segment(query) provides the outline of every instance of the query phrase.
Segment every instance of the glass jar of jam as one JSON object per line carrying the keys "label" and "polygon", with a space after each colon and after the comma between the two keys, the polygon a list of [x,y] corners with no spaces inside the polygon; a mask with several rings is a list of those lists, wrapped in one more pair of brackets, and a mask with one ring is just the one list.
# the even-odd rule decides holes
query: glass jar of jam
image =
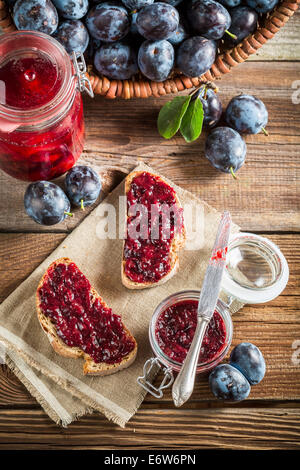
{"label": "glass jar of jam", "polygon": [[84,142],[84,128],[83,107],[81,95],[82,80],[86,80],[84,72],[84,61],[78,64],[76,58],[74,64],[65,50],[54,38],[39,32],[19,31],[0,36],[0,168],[13,177],[27,181],[44,180],[50,180],[62,174],[72,167],[82,153]]}
{"label": "glass jar of jam", "polygon": [[[173,371],[179,371],[185,358],[193,338],[197,322],[197,310],[200,292],[196,290],[186,290],[172,295],[163,300],[156,308],[149,325],[149,340],[155,357],[146,361],[144,368],[144,376],[138,378],[138,383],[153,395],[158,398],[162,396],[162,390],[173,383]],[[219,299],[214,313],[205,333],[198,362],[197,373],[208,371],[216,366],[225,357],[231,344],[233,331],[231,316],[225,304]],[[148,379],[157,366],[162,367],[164,374],[163,382],[157,390]]]}
{"label": "glass jar of jam", "polygon": [[[232,339],[233,329],[231,314],[241,308],[241,304],[257,304],[267,302],[277,297],[283,290],[288,282],[289,272],[288,265],[284,256],[276,245],[270,240],[251,233],[237,233],[230,237],[226,259],[226,265],[222,281],[222,287],[215,311],[205,333],[199,357],[197,373],[209,371],[222,361],[229,351]],[[144,365],[143,376],[137,378],[138,383],[153,396],[159,398],[163,397],[163,390],[171,385],[174,380],[173,372],[179,371],[191,344],[197,324],[197,309],[200,291],[192,290],[187,290],[172,295],[162,301],[155,310],[149,326],[149,339],[154,356],[146,361]],[[159,368],[163,369],[163,378],[161,384],[156,388],[152,383],[152,379]]]}

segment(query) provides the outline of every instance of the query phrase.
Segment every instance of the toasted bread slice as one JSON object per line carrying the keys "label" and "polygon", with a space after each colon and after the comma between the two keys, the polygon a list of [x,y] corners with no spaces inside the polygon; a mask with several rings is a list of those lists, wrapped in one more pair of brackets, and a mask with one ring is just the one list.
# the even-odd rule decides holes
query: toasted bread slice
{"label": "toasted bread slice", "polygon": [[[36,297],[36,305],[38,318],[41,326],[48,338],[54,350],[62,356],[70,358],[78,358],[82,357],[84,359],[83,374],[104,376],[112,374],[130,366],[135,360],[137,352],[137,342],[133,336],[123,323],[122,324],[126,335],[134,344],[134,349],[122,358],[121,362],[112,364],[104,362],[96,363],[90,355],[86,354],[83,350],[78,347],[70,347],[58,336],[55,325],[50,318],[43,313],[40,306],[41,302],[39,291],[48,278],[49,272],[52,272],[58,265],[63,264],[68,265],[74,262],[68,258],[60,258],[51,264],[43,276],[38,286]],[[107,304],[103,300],[92,286],[90,289],[93,303],[98,298],[103,307],[108,308]]]}
{"label": "toasted bread slice", "polygon": [[[171,242],[169,256],[170,270],[162,277],[158,281],[152,282],[148,281],[142,282],[136,282],[131,280],[127,275],[125,271],[125,267],[126,261],[124,257],[125,239],[123,243],[123,254],[121,270],[121,276],[123,285],[129,289],[141,289],[155,287],[166,282],[175,275],[179,268],[179,262],[178,253],[180,249],[184,247],[186,239],[186,233],[184,224],[184,220],[181,230],[176,232]],[[160,181],[174,189],[169,183],[159,176],[143,170],[130,173],[125,180],[125,193],[126,197],[130,190],[132,182],[137,175],[144,173],[148,173],[158,181]],[[174,197],[179,209],[182,209],[180,201],[175,191]],[[126,218],[128,217],[126,211]]]}

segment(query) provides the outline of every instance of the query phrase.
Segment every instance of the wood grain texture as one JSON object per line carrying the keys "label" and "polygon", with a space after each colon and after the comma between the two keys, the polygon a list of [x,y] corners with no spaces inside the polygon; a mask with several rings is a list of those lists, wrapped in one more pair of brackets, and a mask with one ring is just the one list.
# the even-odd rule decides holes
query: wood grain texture
{"label": "wood grain texture", "polygon": [[68,428],[59,430],[40,410],[0,410],[0,449],[67,449],[103,449],[107,450],[120,449],[196,449],[213,448],[236,449],[299,449],[300,430],[299,426],[300,410],[291,408],[275,409],[245,409],[237,407],[232,409],[214,410],[168,410],[164,409],[148,410],[140,409],[125,429],[119,428],[98,415],[83,417]]}
{"label": "wood grain texture", "polygon": [[[231,211],[233,218],[244,230],[279,231],[298,231],[300,227],[300,104],[292,104],[292,83],[299,79],[300,63],[286,63],[245,63],[240,65],[237,73],[228,74],[220,83],[220,95],[224,105],[234,96],[242,92],[255,94],[265,102],[269,111],[268,138],[262,134],[245,137],[248,149],[246,163],[239,173],[239,179],[235,182],[230,175],[217,172],[204,157],[205,132],[196,143],[186,144],[181,136],[177,136],[170,140],[165,140],[159,136],[156,126],[156,120],[160,108],[168,99],[130,100],[126,102],[119,100],[111,101],[97,96],[94,100],[85,97],[85,112],[87,128],[87,138],[84,153],[80,161],[94,166],[108,181],[104,187],[110,187],[112,178],[119,180],[142,159],[161,171],[176,183],[191,191],[219,210],[227,209]],[[89,211],[82,212],[77,209],[74,217],[52,228],[39,226],[25,214],[23,206],[23,196],[27,183],[13,180],[0,171],[0,231],[71,231]]]}
{"label": "wood grain texture", "polygon": [[300,27],[300,11],[298,10],[290,21],[270,40],[260,49],[258,50],[256,54],[252,55],[247,59],[250,61],[299,61],[300,57],[300,37],[299,33]]}

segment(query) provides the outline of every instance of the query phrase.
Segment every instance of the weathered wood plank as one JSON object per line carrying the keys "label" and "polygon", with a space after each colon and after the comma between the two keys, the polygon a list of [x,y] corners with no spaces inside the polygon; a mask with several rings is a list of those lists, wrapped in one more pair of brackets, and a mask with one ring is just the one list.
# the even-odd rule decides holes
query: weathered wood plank
{"label": "weathered wood plank", "polygon": [[[269,112],[269,137],[258,135],[246,137],[248,149],[246,164],[239,172],[239,179],[235,182],[231,176],[216,171],[204,157],[205,134],[196,142],[188,145],[179,135],[168,142],[159,136],[156,127],[156,120],[160,107],[170,98],[124,101],[120,100],[110,101],[97,96],[94,100],[85,98],[85,111],[87,127],[87,140],[81,161],[93,165],[108,181],[104,187],[111,188],[113,179],[115,183],[142,159],[161,171],[175,182],[201,197],[219,210],[226,208],[230,210],[235,221],[245,230],[278,231],[299,231],[300,225],[299,197],[300,193],[300,162],[299,158],[300,144],[300,105],[292,103],[292,83],[299,78],[300,63],[252,63],[243,63],[235,72],[224,77],[220,83],[220,95],[225,106],[231,97],[243,91],[257,95],[266,102]],[[76,209],[76,215],[63,223],[52,227],[41,227],[28,218],[23,209],[23,199],[26,183],[14,180],[0,171],[0,231],[69,231],[80,222],[87,213]]]}
{"label": "weathered wood plank", "polygon": [[299,427],[300,409],[244,409],[236,407],[231,409],[213,410],[140,410],[124,430],[120,428],[98,415],[92,415],[70,425],[68,429],[59,429],[39,410],[0,410],[0,449],[34,449],[100,449],[104,450],[129,449],[193,449],[216,448],[239,449],[299,449],[299,442],[300,432]]}
{"label": "weathered wood plank", "polygon": [[257,52],[256,54],[250,56],[248,60],[253,61],[299,61],[300,55],[300,38],[299,34],[300,26],[300,12],[298,10],[293,17],[278,33],[261,48]]}

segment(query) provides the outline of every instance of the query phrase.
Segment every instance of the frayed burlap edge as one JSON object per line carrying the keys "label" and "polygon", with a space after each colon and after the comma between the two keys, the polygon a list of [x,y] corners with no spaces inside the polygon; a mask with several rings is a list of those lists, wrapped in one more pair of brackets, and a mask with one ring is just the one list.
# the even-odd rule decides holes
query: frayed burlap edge
{"label": "frayed burlap edge", "polygon": [[[107,410],[104,405],[103,405],[98,401],[93,400],[90,396],[81,392],[68,380],[57,375],[47,367],[36,360],[33,355],[28,354],[22,349],[21,349],[2,335],[0,335],[0,340],[8,349],[13,351],[19,355],[26,363],[48,377],[65,390],[71,393],[72,395],[80,400],[90,408],[100,412],[109,420],[123,428],[124,428],[131,417],[136,413],[144,398],[147,392],[141,388],[141,394],[134,409],[130,410],[126,416],[122,417],[112,411]],[[61,420],[55,418],[53,411],[49,406],[46,400],[41,397],[41,403],[39,400],[34,394],[35,393],[39,396],[38,392],[35,392],[33,387],[29,385],[28,389],[41,404],[47,414],[52,414],[51,419],[62,425]],[[149,380],[154,380],[155,377],[158,371],[153,371]],[[20,377],[19,377],[22,382],[27,388],[26,379],[23,383],[23,378],[21,373],[17,371],[19,373]]]}
{"label": "frayed burlap edge", "polygon": [[37,401],[41,406],[45,412],[56,424],[65,428],[70,424],[85,415],[91,414],[95,411],[91,408],[86,407],[81,413],[72,414],[69,419],[64,419],[56,413],[46,400],[43,395],[41,395],[37,389],[26,377],[11,358],[12,357],[6,356],[6,364],[8,367],[16,376],[29,392]]}

